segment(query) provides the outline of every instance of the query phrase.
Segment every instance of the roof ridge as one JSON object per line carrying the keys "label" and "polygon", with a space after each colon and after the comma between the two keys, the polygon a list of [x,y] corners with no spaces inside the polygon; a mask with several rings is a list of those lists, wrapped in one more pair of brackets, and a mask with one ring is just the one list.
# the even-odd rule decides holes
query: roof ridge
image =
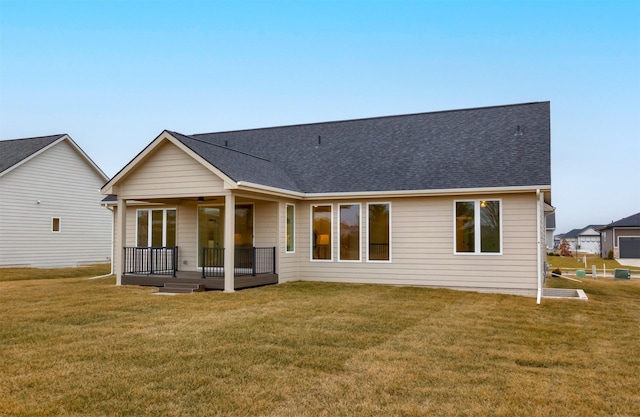
{"label": "roof ridge", "polygon": [[189,137],[217,134],[257,131],[305,126],[321,125],[353,122],[362,121],[380,120],[394,118],[428,115],[469,111],[489,109],[523,106],[537,104],[550,103],[550,101],[538,101],[503,105],[485,106],[456,109],[412,113],[392,115],[368,117],[330,121],[317,122],[272,126],[244,129],[230,130],[192,134],[187,137]]}

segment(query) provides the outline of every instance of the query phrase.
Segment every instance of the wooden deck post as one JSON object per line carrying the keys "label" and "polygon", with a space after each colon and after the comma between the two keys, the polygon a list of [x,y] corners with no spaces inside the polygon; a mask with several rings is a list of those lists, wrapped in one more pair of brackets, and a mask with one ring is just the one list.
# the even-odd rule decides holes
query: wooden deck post
{"label": "wooden deck post", "polygon": [[235,243],[234,235],[235,227],[235,196],[231,194],[225,196],[224,242],[224,292],[234,292],[235,270],[234,263],[235,265],[235,249],[234,251]]}

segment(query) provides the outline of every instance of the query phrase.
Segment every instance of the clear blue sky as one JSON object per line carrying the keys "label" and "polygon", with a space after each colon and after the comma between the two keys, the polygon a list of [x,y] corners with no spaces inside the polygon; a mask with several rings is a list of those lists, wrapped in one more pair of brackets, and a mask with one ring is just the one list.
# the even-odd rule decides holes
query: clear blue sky
{"label": "clear blue sky", "polygon": [[199,1],[0,1],[0,139],[68,133],[110,177],[115,174],[165,128],[185,134],[550,100],[552,112],[552,204],[557,207],[558,233],[590,224],[607,223],[640,211],[640,1]]}

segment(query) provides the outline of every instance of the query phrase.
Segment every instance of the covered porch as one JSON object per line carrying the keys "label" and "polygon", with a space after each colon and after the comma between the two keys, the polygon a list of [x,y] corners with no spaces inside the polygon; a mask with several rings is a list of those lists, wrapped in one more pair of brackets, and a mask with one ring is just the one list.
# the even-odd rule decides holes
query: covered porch
{"label": "covered porch", "polygon": [[278,202],[244,196],[238,197],[229,193],[223,196],[189,197],[166,199],[118,199],[115,214],[117,224],[115,250],[117,254],[117,284],[160,286],[170,283],[187,283],[204,285],[206,289],[232,292],[238,289],[278,283],[277,266]]}

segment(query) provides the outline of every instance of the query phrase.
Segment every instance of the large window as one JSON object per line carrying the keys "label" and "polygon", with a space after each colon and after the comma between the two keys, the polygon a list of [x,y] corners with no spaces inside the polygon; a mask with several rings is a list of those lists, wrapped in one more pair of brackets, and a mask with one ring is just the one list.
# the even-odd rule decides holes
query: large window
{"label": "large window", "polygon": [[286,252],[293,253],[295,250],[295,206],[291,204],[287,204],[286,207]]}
{"label": "large window", "polygon": [[340,222],[340,240],[339,259],[342,261],[360,261],[360,204],[342,204],[339,206]]}
{"label": "large window", "polygon": [[465,254],[466,253],[477,254],[481,253],[496,254],[501,254],[501,209],[499,200],[475,200],[471,201],[455,201],[455,253]]}
{"label": "large window", "polygon": [[368,213],[368,261],[390,261],[390,256],[391,252],[390,247],[391,240],[390,219],[390,214],[391,208],[389,203],[367,203]]}
{"label": "large window", "polygon": [[311,256],[313,260],[332,260],[332,205],[314,205],[311,207],[312,217],[312,252]]}
{"label": "large window", "polygon": [[176,245],[176,209],[153,209],[149,210],[137,210],[137,238],[136,242],[138,247],[172,247]]}

